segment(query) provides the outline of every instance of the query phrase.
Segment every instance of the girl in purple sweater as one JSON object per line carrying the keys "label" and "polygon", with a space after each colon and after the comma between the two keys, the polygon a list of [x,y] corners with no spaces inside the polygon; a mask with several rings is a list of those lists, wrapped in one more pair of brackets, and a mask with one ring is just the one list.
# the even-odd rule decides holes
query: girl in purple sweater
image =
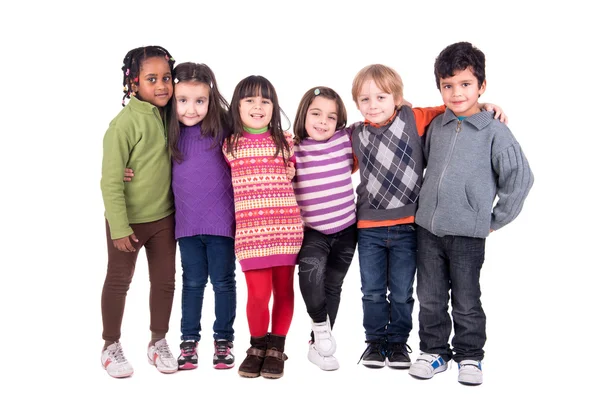
{"label": "girl in purple sweater", "polygon": [[[175,202],[175,237],[179,244],[183,275],[180,355],[178,359],[179,369],[185,370],[197,368],[197,345],[200,339],[202,306],[205,290],[209,277],[215,294],[215,320],[213,326],[214,349],[213,366],[218,369],[228,369],[234,367],[234,356],[232,352],[234,336],[233,324],[236,316],[236,291],[234,241],[235,225],[231,174],[221,150],[223,139],[231,128],[227,114],[229,105],[220,93],[212,70],[207,65],[187,62],[177,65],[173,73],[175,87],[169,122],[169,135],[168,139],[172,161],[172,186]],[[126,180],[133,175],[133,171],[126,171]]]}

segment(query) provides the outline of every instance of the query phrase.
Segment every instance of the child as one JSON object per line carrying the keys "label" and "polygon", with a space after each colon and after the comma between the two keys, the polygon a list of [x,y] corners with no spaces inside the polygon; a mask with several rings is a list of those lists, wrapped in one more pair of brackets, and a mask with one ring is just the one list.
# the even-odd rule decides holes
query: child
{"label": "child", "polygon": [[[352,88],[352,95],[357,107],[365,119],[364,123],[353,130],[352,137],[353,150],[359,164],[361,181],[357,187],[358,248],[363,298],[363,322],[368,346],[361,357],[363,365],[373,368],[381,368],[387,364],[390,368],[407,369],[411,364],[407,342],[412,326],[413,284],[416,267],[416,237],[414,219],[422,178],[423,165],[422,138],[426,127],[434,117],[444,111],[444,106],[429,108],[411,108],[403,103],[403,83],[398,73],[387,66],[377,64],[364,67],[355,77]],[[498,117],[502,116],[501,109],[492,105],[483,105],[498,110]]]}
{"label": "child", "polygon": [[[286,165],[288,161],[294,162],[291,135],[282,129],[278,99],[273,85],[263,76],[249,76],[238,83],[233,94],[230,111],[233,125],[233,134],[227,138],[223,151],[231,168],[234,196],[236,226],[235,243],[235,252],[245,275],[248,291],[248,298],[246,310],[251,337],[247,356],[238,369],[242,377],[255,377],[278,378],[283,375],[284,361],[288,358],[284,353],[285,339],[290,326],[293,313],[293,272],[303,235],[302,221],[291,183],[286,174]],[[270,295],[273,294],[273,309],[271,318],[269,310]],[[270,334],[268,333],[269,321],[272,317]]]}
{"label": "child", "polygon": [[[148,359],[160,372],[171,373],[177,371],[177,363],[170,351],[165,338],[168,328],[175,286],[175,271],[174,208],[171,187],[171,171],[164,117],[164,109],[168,104],[173,93],[172,75],[174,60],[166,49],[157,46],[135,48],[126,54],[122,65],[124,90],[123,109],[111,122],[103,140],[103,157],[101,186],[105,209],[108,256],[108,267],[102,293],[103,338],[105,342],[101,357],[102,365],[111,377],[128,377],[134,370],[125,357],[120,343],[121,327],[127,292],[132,279],[139,247],[145,246],[150,278],[150,320],[151,340],[148,347]],[[126,165],[142,173],[140,178],[126,186],[123,182],[123,170]],[[125,105],[126,98],[131,100]]]}
{"label": "child", "polygon": [[333,355],[336,349],[336,343],[331,333],[339,307],[342,284],[354,255],[357,238],[354,190],[351,175],[353,171],[353,159],[349,128],[345,129],[347,118],[346,110],[341,98],[333,89],[320,86],[307,91],[300,102],[294,124],[295,140],[294,153],[296,157],[296,176],[293,185],[305,227],[303,243],[298,258],[298,267],[299,284],[303,298],[312,321],[311,339],[309,343],[308,359],[323,370],[337,370],[340,364]]}
{"label": "child", "polygon": [[[506,126],[494,120],[491,113],[481,111],[477,104],[479,96],[486,92],[485,55],[469,43],[461,42],[449,46],[440,53],[435,62],[436,83],[447,109],[444,114],[436,118],[428,129],[425,151],[428,163],[416,217],[418,242],[417,271],[417,294],[420,302],[419,329],[421,354],[409,370],[409,374],[417,378],[429,379],[435,374],[446,370],[451,358],[459,365],[458,382],[468,385],[478,385],[482,383],[481,361],[484,354],[483,348],[486,338],[485,326],[486,318],[480,300],[480,273],[484,258],[485,239],[491,231],[497,230],[511,222],[520,212],[533,182],[533,176],[520,145]],[[451,291],[452,321],[448,312],[449,291]],[[454,331],[451,348],[448,342],[452,327]]]}
{"label": "child", "polygon": [[172,158],[172,184],[175,200],[175,236],[179,244],[183,274],[181,332],[181,353],[178,359],[179,369],[192,369],[197,367],[196,347],[200,338],[202,308],[205,289],[209,276],[215,296],[214,346],[213,367],[219,369],[233,368],[235,360],[232,352],[234,336],[233,324],[236,316],[236,296],[234,238],[235,228],[231,174],[223,156],[221,149],[225,135],[229,132],[228,104],[220,93],[212,70],[205,64],[187,63],[179,64],[174,71],[175,92],[172,113],[178,117],[170,119],[169,132],[169,141]]}

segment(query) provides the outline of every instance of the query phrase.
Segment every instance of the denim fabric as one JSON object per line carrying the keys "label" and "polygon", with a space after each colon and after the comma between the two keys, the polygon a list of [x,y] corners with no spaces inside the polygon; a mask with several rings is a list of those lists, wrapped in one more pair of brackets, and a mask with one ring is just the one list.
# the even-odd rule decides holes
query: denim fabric
{"label": "denim fabric", "polygon": [[392,343],[406,343],[412,328],[412,313],[414,302],[412,295],[416,266],[416,236],[414,224],[402,224],[388,227],[368,228],[359,229],[358,238],[358,248],[362,290],[363,314],[363,323],[367,341],[386,341]]}
{"label": "denim fabric", "polygon": [[236,292],[235,269],[234,240],[229,237],[209,235],[198,235],[196,236],[179,238],[179,243],[183,273],[181,336],[181,340],[200,340],[202,306],[205,288],[209,278],[212,285],[215,297],[215,321],[213,327],[213,339],[221,339],[234,340],[234,332],[233,325],[236,314]]}
{"label": "denim fabric", "polygon": [[304,234],[303,243],[298,258],[299,268],[298,266],[299,285],[308,313],[314,322],[324,322],[329,315],[331,327],[334,324],[339,307],[342,288],[342,284],[353,258],[357,241],[357,230],[355,224],[343,230],[333,234],[327,235],[312,229],[307,229]]}
{"label": "denim fabric", "polygon": [[[479,280],[485,253],[485,239],[457,236],[437,237],[422,227],[418,227],[417,292],[420,307],[419,316],[420,351],[435,354],[439,354],[447,361],[452,357],[457,363],[466,360],[482,360],[484,354],[483,347],[486,340],[485,324],[486,318],[480,299],[481,294]],[[450,337],[452,327],[454,327],[454,336],[452,340],[452,351],[448,342]],[[452,307],[452,321],[448,312],[450,300]]]}

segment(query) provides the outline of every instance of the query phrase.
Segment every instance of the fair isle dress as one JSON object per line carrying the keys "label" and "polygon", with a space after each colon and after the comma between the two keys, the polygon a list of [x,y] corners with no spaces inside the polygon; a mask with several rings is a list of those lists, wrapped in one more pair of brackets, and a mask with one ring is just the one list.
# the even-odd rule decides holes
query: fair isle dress
{"label": "fair isle dress", "polygon": [[[276,148],[269,131],[261,134],[253,134],[246,132],[240,137],[234,152],[228,155],[225,143],[223,151],[231,170],[234,198],[236,227],[235,240],[235,250],[236,256],[244,272],[252,270],[283,266],[296,265],[297,257],[303,238],[303,225],[291,182],[286,175],[286,168],[282,154],[274,158]],[[290,161],[295,162],[291,135],[285,131],[285,136],[290,148]]]}

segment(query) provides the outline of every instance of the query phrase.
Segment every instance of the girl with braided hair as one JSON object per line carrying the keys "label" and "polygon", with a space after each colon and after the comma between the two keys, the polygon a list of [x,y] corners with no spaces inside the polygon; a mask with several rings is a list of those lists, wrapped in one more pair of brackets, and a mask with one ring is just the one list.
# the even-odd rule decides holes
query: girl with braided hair
{"label": "girl with braided hair", "polygon": [[[110,123],[103,140],[103,154],[101,187],[105,209],[108,264],[101,300],[104,345],[101,357],[102,365],[111,377],[127,377],[133,373],[133,368],[125,357],[120,343],[121,327],[127,292],[132,279],[139,248],[145,247],[148,264],[150,283],[150,322],[151,338],[147,352],[149,362],[161,372],[170,373],[177,371],[177,361],[171,353],[165,338],[168,328],[175,287],[175,260],[176,248],[174,230],[174,207],[171,186],[171,168],[164,111],[173,96],[173,84],[172,79],[174,60],[166,49],[158,46],[147,46],[134,49],[126,54],[122,65],[124,87],[123,108]],[[122,172],[127,165],[141,174],[134,182],[124,185]]]}

